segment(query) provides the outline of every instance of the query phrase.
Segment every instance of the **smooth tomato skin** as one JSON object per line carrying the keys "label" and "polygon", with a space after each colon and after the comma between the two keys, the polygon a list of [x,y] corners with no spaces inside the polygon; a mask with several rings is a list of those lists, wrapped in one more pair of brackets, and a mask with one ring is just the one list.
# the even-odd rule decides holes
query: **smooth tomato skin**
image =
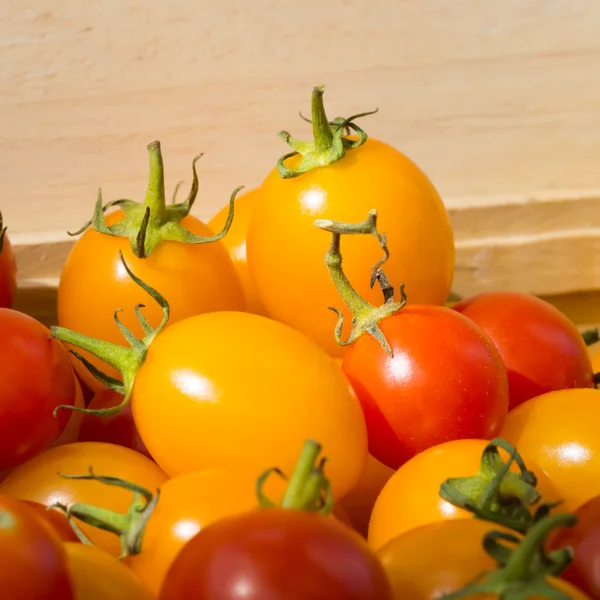
{"label": "smooth tomato skin", "polygon": [[453,439],[473,438],[490,439],[499,433],[508,412],[508,391],[506,371],[496,348],[479,328],[465,317],[445,307],[421,305],[405,307],[379,324],[393,351],[392,358],[374,337],[364,334],[351,346],[344,358],[342,367],[360,399],[367,423],[370,453],[389,468],[396,469],[416,454],[428,448]]}
{"label": "smooth tomato skin", "polygon": [[474,321],[490,338],[499,351],[507,370],[509,385],[509,410],[531,398],[552,391],[571,388],[592,388],[594,384],[594,373],[587,348],[577,327],[557,308],[535,296],[513,292],[492,292],[480,294],[455,304],[452,308]]}
{"label": "smooth tomato skin", "polygon": [[[314,226],[315,219],[330,219],[352,223],[364,221],[371,209],[378,209],[378,230],[387,234],[390,256],[385,265],[386,274],[395,285],[405,282],[409,302],[417,304],[444,304],[449,293],[454,273],[454,238],[449,218],[441,198],[432,183],[419,167],[402,153],[384,142],[369,138],[363,146],[348,152],[342,160],[289,179],[281,179],[275,167],[260,186],[248,227],[247,248],[248,263],[260,297],[272,317],[296,328],[317,342],[333,356],[342,356],[346,350],[334,340],[335,317],[326,308],[330,305],[339,308],[345,316],[344,338],[350,331],[351,316],[341,299],[323,262],[332,235]],[[369,288],[370,269],[383,257],[377,241],[364,236],[343,236],[344,271],[360,295],[376,306],[382,303],[381,290]],[[300,160],[297,156],[285,162],[292,169]],[[288,275],[281,275],[283,267]]]}
{"label": "smooth tomato skin", "polygon": [[182,598],[233,600],[315,600],[325,598],[351,600],[393,600],[390,584],[381,565],[362,538],[355,532],[331,519],[304,511],[285,509],[264,509],[252,511],[216,522],[201,531],[185,545],[169,569],[159,596],[159,600],[178,600]]}
{"label": "smooth tomato skin", "polygon": [[[67,479],[58,475],[87,475],[91,466],[95,474],[117,477],[141,485],[151,491],[155,491],[168,477],[154,462],[134,451],[120,446],[98,442],[79,442],[50,449],[16,468],[0,484],[0,492],[22,499],[34,501],[49,506],[58,502],[67,506],[74,503],[86,503],[122,513],[126,513],[132,501],[132,494],[126,490],[93,481]],[[120,555],[120,544],[117,536],[79,522],[80,529],[91,539],[94,545],[116,556]]]}
{"label": "smooth tomato skin", "polygon": [[[68,444],[78,441],[83,416],[82,412],[69,409],[62,409],[67,414],[68,418],[67,424],[60,434],[53,443],[51,447]],[[75,399],[73,405],[78,408],[85,408],[85,401],[83,391],[80,383],[73,370],[73,374],[75,389]]]}
{"label": "smooth tomato skin", "polygon": [[74,600],[155,600],[155,597],[131,570],[108,553],[93,546],[68,542],[64,544],[67,557],[67,563],[74,591]]}
{"label": "smooth tomato skin", "polygon": [[5,234],[1,252],[0,253],[0,308],[13,308],[17,287],[17,264],[12,245],[7,234]]}
{"label": "smooth tomato skin", "polygon": [[335,497],[340,499],[357,483],[365,467],[367,455],[366,427],[361,407],[349,382],[331,358],[313,342],[292,328],[263,316],[238,312],[222,312],[200,315],[172,325],[159,335],[150,346],[145,362],[137,374],[132,393],[132,410],[138,430],[153,458],[171,477],[182,473],[207,469],[237,466],[247,468],[258,474],[275,465],[287,473],[292,472],[305,441],[312,438],[321,444],[323,456],[328,457],[327,472]]}
{"label": "smooth tomato skin", "polygon": [[74,405],[77,391],[70,358],[63,344],[59,341],[51,338],[48,328],[26,314],[10,309],[0,309],[0,412],[0,470],[10,469],[50,447],[64,429],[70,417],[69,411],[63,410],[54,415],[54,409],[60,405]]}
{"label": "smooth tomato skin", "polygon": [[[229,253],[237,272],[238,276],[243,287],[247,306],[246,311],[253,313],[268,316],[267,311],[258,294],[247,263],[246,241],[248,225],[257,193],[256,188],[236,196],[234,218],[229,230],[221,241]],[[221,231],[226,221],[229,210],[229,205],[225,205],[206,225],[215,233]]]}
{"label": "smooth tomato skin", "polygon": [[[152,459],[139,434],[134,421],[130,402],[125,408],[115,415],[107,416],[98,416],[84,413],[79,434],[78,441],[104,442],[123,446],[134,450]],[[96,410],[110,408],[117,406],[122,403],[123,395],[106,387],[95,394],[88,405],[87,409]]]}
{"label": "smooth tomato skin", "polygon": [[536,463],[548,476],[567,505],[574,509],[600,493],[600,390],[592,389],[571,389],[552,392],[528,400],[511,411],[506,420],[501,436]]}
{"label": "smooth tomato skin", "polygon": [[48,507],[38,502],[26,500],[20,500],[25,504],[32,509],[45,520],[45,521],[62,542],[72,542],[79,543],[80,541],[65,515],[55,509],[48,509]]}
{"label": "smooth tomato skin", "polygon": [[[140,303],[146,304],[143,313],[153,327],[157,327],[162,318],[162,309],[129,276],[123,267],[119,255],[120,250],[129,268],[142,280],[165,296],[170,305],[171,313],[169,325],[189,316],[219,310],[242,310],[246,307],[243,291],[232,262],[225,248],[220,241],[204,244],[188,244],[167,241],[162,243],[146,258],[140,259],[134,255],[126,238],[103,234],[89,228],[75,244],[64,265],[59,284],[57,303],[59,325],[86,335],[122,345],[126,343],[114,320],[114,311],[120,308],[119,319],[140,339],[144,334],[133,308]],[[73,363],[78,374],[89,389],[96,393],[105,386],[92,376],[79,360],[73,357]],[[191,215],[182,220],[182,224],[195,235],[212,236],[212,231],[203,223]],[[115,370],[85,351],[76,350],[107,374],[120,379]],[[111,224],[121,219],[123,212],[118,210],[106,215],[106,223]]]}
{"label": "smooth tomato skin", "polygon": [[[391,540],[409,530],[434,522],[446,520],[473,519],[472,513],[457,507],[441,498],[439,492],[441,484],[447,479],[453,477],[468,477],[476,474],[479,470],[482,454],[489,441],[477,439],[464,439],[451,441],[431,448],[415,456],[399,468],[390,478],[377,498],[371,516],[368,534],[369,544],[376,549],[380,548]],[[558,492],[543,471],[527,456],[520,453],[527,468],[535,474],[538,480],[537,488],[545,502],[562,500]],[[510,458],[504,450],[499,449],[500,455],[505,462]],[[514,462],[510,471],[519,472],[518,466]],[[563,505],[560,510],[569,510],[569,506]]]}
{"label": "smooth tomato skin", "polygon": [[48,524],[34,509],[17,499],[5,494],[0,494],[0,570],[0,587],[10,600],[75,600],[69,576],[65,551],[60,540]]}

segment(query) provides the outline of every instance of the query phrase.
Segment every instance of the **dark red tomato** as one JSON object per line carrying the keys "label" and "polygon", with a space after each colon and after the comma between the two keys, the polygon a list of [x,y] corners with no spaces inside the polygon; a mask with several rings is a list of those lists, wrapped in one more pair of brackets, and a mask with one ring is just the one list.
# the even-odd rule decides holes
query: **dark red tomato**
{"label": "dark red tomato", "polygon": [[[148,457],[152,458],[139,435],[132,415],[131,404],[129,404],[116,415],[102,417],[89,414],[84,414],[81,424],[79,436],[79,441],[107,442],[132,449]],[[110,408],[118,405],[123,401],[123,396],[115,391],[105,388],[95,394],[87,407],[94,410]]]}
{"label": "dark red tomato", "polygon": [[0,309],[0,470],[10,469],[48,448],[64,429],[71,415],[71,410],[61,410],[54,416],[54,409],[60,405],[75,405],[77,388],[69,355],[60,341],[51,338],[49,330],[34,318],[11,309]]}
{"label": "dark red tomato", "polygon": [[61,541],[66,542],[78,542],[80,541],[70,524],[66,516],[57,509],[49,508],[45,505],[34,501],[24,500],[20,500],[39,514],[52,529],[54,533],[58,536]]}
{"label": "dark red tomato", "polygon": [[219,520],[205,527],[183,547],[168,571],[159,596],[159,600],[180,600],[185,597],[200,600],[320,600],[324,598],[351,600],[393,600],[390,583],[382,565],[360,535],[334,519],[304,511],[289,509],[262,509]]}
{"label": "dark red tomato", "polygon": [[529,399],[552,391],[573,388],[592,388],[594,384],[594,373],[587,348],[577,328],[565,315],[552,305],[534,296],[512,292],[491,292],[477,295],[457,303],[452,308],[474,321],[491,339],[498,349],[507,369],[509,384],[509,410]]}
{"label": "dark red tomato", "polygon": [[3,597],[12,600],[72,600],[74,596],[68,572],[67,556],[61,541],[38,513],[21,501],[4,494],[0,494],[0,588]]}
{"label": "dark red tomato", "polygon": [[423,450],[450,440],[470,438],[491,439],[500,432],[508,411],[508,389],[506,372],[498,351],[489,339],[473,322],[448,308],[430,305],[409,305],[380,322],[380,327],[393,351],[391,357],[373,336],[364,334],[351,345],[341,364],[362,404],[368,429],[370,454],[389,467],[395,469]]}
{"label": "dark red tomato", "polygon": [[574,561],[560,577],[569,581],[596,600],[600,599],[600,495],[586,502],[575,511],[578,518],[577,524],[571,528],[562,528],[552,534],[548,542],[549,549],[553,550],[567,546],[571,547],[574,552]]}
{"label": "dark red tomato", "polygon": [[17,266],[12,246],[2,222],[2,216],[0,213],[0,308],[11,308],[13,304],[17,286],[16,281]]}

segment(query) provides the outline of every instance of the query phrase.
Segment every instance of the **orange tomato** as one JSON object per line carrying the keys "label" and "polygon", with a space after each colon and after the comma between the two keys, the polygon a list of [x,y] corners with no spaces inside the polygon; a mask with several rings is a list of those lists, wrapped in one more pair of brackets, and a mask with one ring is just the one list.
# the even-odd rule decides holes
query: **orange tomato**
{"label": "orange tomato", "polygon": [[[87,475],[91,466],[97,475],[107,475],[137,482],[149,490],[156,490],[167,478],[163,471],[152,461],[135,451],[120,446],[97,442],[79,442],[52,448],[14,469],[0,484],[0,492],[19,498],[37,502],[47,506],[59,503],[67,506],[76,502],[98,505],[117,512],[126,512],[131,502],[131,492],[92,481],[67,479],[58,475]],[[82,524],[81,529],[96,546],[116,556],[120,555],[120,546],[118,538],[107,532]]]}
{"label": "orange tomato", "polygon": [[[451,441],[431,448],[415,456],[398,469],[386,483],[376,501],[371,516],[368,534],[369,544],[376,549],[380,548],[390,540],[407,531],[426,524],[444,520],[473,519],[472,513],[457,507],[441,498],[439,494],[441,484],[448,478],[473,476],[478,472],[484,448],[490,443],[485,440],[468,439]],[[518,448],[528,470],[533,471],[538,480],[537,487],[544,501],[558,501],[561,497],[541,468],[525,453]],[[500,448],[500,456],[505,462],[508,458],[508,454]],[[511,470],[518,473],[518,467],[514,461]]]}
{"label": "orange tomato", "polygon": [[592,366],[594,373],[600,372],[600,341],[587,348],[589,353],[592,361]]}
{"label": "orange tomato", "polygon": [[[330,242],[330,235],[314,226],[315,219],[329,219],[351,223],[363,221],[371,209],[377,209],[379,230],[386,233],[390,256],[383,269],[395,287],[405,282],[409,303],[443,305],[448,296],[454,273],[454,239],[449,217],[437,191],[423,171],[404,154],[384,142],[369,138],[364,145],[348,151],[341,160],[285,180],[274,168],[260,186],[248,227],[247,244],[248,265],[261,299],[272,317],[294,327],[318,343],[333,356],[342,356],[345,350],[334,339],[335,316],[326,309],[329,305],[340,308],[345,316],[344,338],[350,331],[351,315],[341,300],[324,263],[324,258]],[[382,251],[376,242],[365,240],[363,236],[349,236],[342,241],[346,275],[361,296],[376,306],[384,302],[379,286],[369,287],[370,270],[382,257]],[[300,156],[284,161],[291,170],[299,164]]]}
{"label": "orange tomato", "polygon": [[510,412],[500,435],[517,447],[544,470],[570,509],[574,509],[600,493],[600,389],[571,389],[552,392],[530,399]]}
{"label": "orange tomato", "polygon": [[[135,315],[134,308],[139,302],[147,305],[142,312],[154,328],[160,323],[162,316],[160,308],[129,277],[120,260],[119,250],[129,266],[144,282],[157,289],[167,297],[171,308],[170,325],[191,315],[220,310],[243,310],[245,306],[244,294],[233,264],[221,241],[203,244],[192,244],[169,241],[162,242],[150,255],[142,259],[135,257],[127,238],[104,234],[89,228],[75,244],[66,261],[59,282],[57,305],[59,325],[90,336],[126,345],[122,335],[114,320],[114,311],[122,307],[119,318],[138,337],[143,337],[143,331]],[[73,363],[78,374],[90,390],[96,392],[105,387],[90,374],[78,359],[74,358]],[[212,231],[196,217],[188,216],[181,221],[182,225],[197,236],[213,236]],[[80,351],[83,356],[110,376],[120,378],[117,372],[85,351]],[[106,215],[106,223],[110,225],[120,220],[124,214],[117,210]]]}
{"label": "orange tomato", "polygon": [[[261,301],[250,273],[246,258],[246,241],[248,224],[257,192],[256,188],[237,195],[235,203],[235,216],[230,228],[226,235],[222,238],[222,242],[229,253],[243,287],[247,306],[246,311],[267,316],[266,309]],[[225,205],[208,223],[208,226],[215,234],[223,229],[229,212],[229,205]]]}

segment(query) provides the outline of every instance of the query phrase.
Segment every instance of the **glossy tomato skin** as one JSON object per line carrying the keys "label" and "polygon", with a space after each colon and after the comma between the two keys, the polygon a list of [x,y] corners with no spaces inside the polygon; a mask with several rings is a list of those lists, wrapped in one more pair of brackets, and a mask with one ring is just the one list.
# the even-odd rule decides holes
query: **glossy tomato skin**
{"label": "glossy tomato skin", "polygon": [[[62,271],[58,291],[58,325],[92,337],[127,345],[113,318],[116,309],[123,308],[118,317],[139,338],[144,335],[133,309],[139,302],[146,305],[142,313],[155,328],[161,322],[162,310],[128,275],[121,262],[119,250],[132,271],[146,283],[166,296],[171,308],[170,325],[191,315],[218,310],[242,310],[246,307],[243,291],[232,262],[225,248],[220,241],[206,244],[187,244],[169,241],[161,243],[147,258],[139,259],[134,255],[127,238],[102,234],[90,228],[78,240],[68,257]],[[78,374],[93,393],[103,388],[102,384],[91,375],[78,359],[74,358],[74,364]],[[182,224],[194,234],[202,236],[213,236],[212,231],[203,223],[191,215],[182,220]],[[107,374],[119,378],[118,373],[85,351],[77,350]],[[122,218],[123,212],[118,210],[105,216],[109,226]]]}
{"label": "glossy tomato skin", "polygon": [[275,465],[288,474],[292,472],[301,449],[307,439],[318,440],[327,459],[327,473],[336,498],[341,498],[357,483],[365,467],[367,455],[366,429],[362,410],[350,383],[332,359],[312,341],[290,327],[262,316],[237,311],[200,315],[172,325],[159,335],[150,346],[146,359],[135,380],[132,397],[133,415],[140,434],[152,456],[170,476],[198,470],[237,466],[247,468],[258,474]]}
{"label": "glossy tomato skin", "polygon": [[[448,296],[454,273],[454,242],[452,228],[442,200],[432,183],[418,166],[395,148],[370,137],[363,146],[348,152],[341,160],[290,179],[282,179],[276,169],[272,170],[260,186],[248,229],[247,248],[248,264],[261,298],[271,316],[296,328],[317,342],[333,356],[343,356],[345,348],[336,344],[333,333],[335,321],[327,309],[329,305],[337,307],[346,315],[345,336],[349,331],[351,316],[341,300],[324,263],[331,235],[314,226],[315,219],[330,219],[352,223],[364,221],[372,208],[378,210],[378,229],[387,234],[390,257],[385,266],[386,274],[395,285],[405,282],[410,303],[443,304]],[[361,296],[377,306],[381,303],[381,291],[369,287],[370,270],[381,258],[381,249],[375,240],[359,236],[345,236],[342,242],[345,272]],[[299,162],[297,157],[285,161],[291,169]],[[288,275],[282,279],[282,266]]]}
{"label": "glossy tomato skin", "polygon": [[161,591],[160,600],[178,600],[182,598],[233,600],[320,600],[324,598],[351,600],[393,600],[390,584],[382,567],[363,539],[355,532],[331,519],[304,511],[280,509],[264,509],[221,520],[205,528],[184,546],[169,570]]}
{"label": "glossy tomato skin", "polygon": [[497,350],[483,332],[465,317],[445,307],[420,305],[405,307],[379,324],[393,351],[392,358],[374,337],[364,334],[350,348],[343,361],[343,367],[362,404],[369,434],[369,451],[376,459],[395,470],[414,455],[428,448],[453,439],[471,438],[490,439],[499,433],[507,414],[508,406],[508,391],[506,371]]}
{"label": "glossy tomato skin", "polygon": [[0,309],[0,412],[0,470],[12,468],[49,447],[64,429],[71,415],[68,410],[58,411],[56,418],[53,413],[58,405],[74,405],[77,391],[69,355],[61,342],[51,338],[48,328],[30,316],[10,309]]}
{"label": "glossy tomato skin", "polygon": [[8,235],[5,233],[0,254],[0,308],[9,308],[13,307],[17,286],[16,278],[17,274],[17,267],[15,255]]}
{"label": "glossy tomato skin", "polygon": [[[139,434],[132,416],[131,404],[127,404],[125,408],[115,415],[105,416],[99,416],[91,414],[84,414],[80,429],[78,441],[103,442],[119,445],[132,449],[152,459]],[[122,402],[123,396],[115,391],[106,388],[97,392],[89,403],[87,409],[96,410],[110,408],[117,406]]]}
{"label": "glossy tomato skin", "polygon": [[600,390],[590,389],[572,389],[552,392],[528,400],[510,412],[500,435],[536,463],[548,476],[565,502],[574,509],[600,493],[600,417]]}
{"label": "glossy tomato skin", "polygon": [[20,501],[5,494],[0,494],[0,570],[0,586],[3,596],[15,600],[75,600],[68,571],[65,551],[60,540],[45,520],[33,509]]}
{"label": "glossy tomato skin", "polygon": [[[93,481],[67,479],[60,476],[59,473],[67,475],[87,475],[91,466],[95,474],[117,477],[140,485],[151,491],[155,491],[168,478],[154,462],[134,451],[120,446],[97,442],[79,442],[53,448],[33,458],[13,471],[0,484],[0,492],[19,498],[38,502],[47,506],[59,503],[67,506],[77,502],[98,506],[121,513],[126,513],[132,501],[132,495],[128,491]],[[120,555],[120,546],[118,536],[78,522],[81,529],[96,546],[116,556]]]}
{"label": "glossy tomato skin", "polygon": [[[222,239],[223,244],[229,253],[243,287],[247,306],[246,311],[267,316],[267,311],[258,294],[247,263],[246,241],[248,226],[258,189],[252,189],[236,196],[234,219],[228,232]],[[226,221],[229,210],[229,205],[225,205],[207,224],[213,232],[221,231]]]}
{"label": "glossy tomato skin", "polygon": [[594,384],[594,373],[587,348],[577,327],[560,311],[549,303],[531,295],[512,292],[483,293],[455,304],[452,308],[474,321],[490,338],[499,351],[507,370],[509,385],[509,410],[531,398],[551,391],[572,388],[592,388]]}
{"label": "glossy tomato skin", "polygon": [[21,501],[36,512],[40,516],[44,519],[61,541],[66,542],[73,542],[78,543],[80,541],[70,524],[66,516],[62,513],[55,509],[48,509],[48,507],[35,501],[21,500]]}

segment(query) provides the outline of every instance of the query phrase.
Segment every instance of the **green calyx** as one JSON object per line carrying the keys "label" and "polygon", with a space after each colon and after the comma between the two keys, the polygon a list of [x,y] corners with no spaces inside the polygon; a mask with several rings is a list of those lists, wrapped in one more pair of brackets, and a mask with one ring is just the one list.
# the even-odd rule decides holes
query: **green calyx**
{"label": "green calyx", "polygon": [[95,410],[67,405],[61,405],[56,408],[55,412],[61,409],[69,409],[98,416],[108,416],[117,414],[126,407],[129,402],[135,378],[139,369],[145,360],[149,346],[156,337],[166,326],[170,316],[170,308],[166,299],[157,291],[138,278],[130,269],[120,252],[121,262],[130,278],[156,301],[162,309],[163,317],[159,326],[154,329],[140,311],[145,306],[139,303],[135,308],[136,315],[145,333],[144,337],[138,340],[132,332],[119,321],[118,313],[123,309],[117,309],[114,314],[114,320],[128,343],[128,347],[96,339],[59,326],[51,326],[50,331],[51,337],[55,338],[87,351],[114,368],[122,374],[122,382],[107,375],[93,365],[79,353],[75,351],[71,351],[85,366],[91,373],[95,377],[105,385],[123,395],[123,400],[118,406]]}
{"label": "green calyx", "polygon": [[[535,597],[557,600],[570,600],[570,596],[554,587],[547,579],[551,576],[558,576],[572,563],[573,553],[571,548],[562,548],[550,553],[545,552],[544,543],[549,533],[557,527],[574,526],[578,518],[572,514],[560,513],[554,515],[546,516],[537,521],[522,540],[515,536],[497,531],[492,531],[485,535],[483,545],[486,552],[498,562],[499,568],[483,574],[475,581],[459,591],[441,596],[439,600],[456,600],[488,594],[501,600],[524,600]],[[515,548],[504,545],[501,541],[517,544]]]}
{"label": "green calyx", "polygon": [[161,491],[157,489],[155,494],[140,486],[115,477],[95,475],[90,467],[88,475],[59,475],[67,479],[96,481],[103,484],[127,490],[133,493],[133,499],[126,514],[119,513],[104,508],[82,503],[75,503],[69,506],[57,503],[52,506],[64,513],[76,534],[83,543],[93,545],[73,519],[77,520],[97,528],[114,534],[119,537],[121,546],[120,558],[141,553],[142,543],[146,527],[158,503]]}
{"label": "green calyx", "polygon": [[586,330],[581,333],[583,339],[586,345],[586,346],[590,346],[600,341],[600,332],[598,328],[591,328],[593,329]]}
{"label": "green calyx", "polygon": [[[334,502],[329,480],[324,476],[325,457],[316,463],[321,450],[321,445],[309,439],[304,445],[300,456],[290,479],[278,468],[267,469],[257,480],[257,494],[260,508],[273,508],[277,506],[281,508],[303,510],[325,515],[330,514],[333,509]],[[281,502],[277,504],[270,500],[263,491],[264,485],[271,474],[275,474],[289,482]]]}
{"label": "green calyx", "polygon": [[[441,484],[440,493],[441,498],[460,508],[472,512],[475,517],[500,524],[523,534],[533,525],[537,517],[531,511],[531,507],[540,501],[541,495],[536,488],[537,480],[535,474],[527,469],[522,458],[514,447],[502,438],[495,438],[484,448],[478,473],[470,477],[450,478]],[[499,453],[499,448],[504,449],[510,456],[505,463]],[[511,466],[515,463],[519,466],[519,472],[511,471]],[[554,505],[542,505],[548,507]]]}
{"label": "green calyx", "polygon": [[[334,163],[342,159],[347,151],[357,148],[365,143],[368,137],[366,133],[354,123],[356,119],[376,113],[379,109],[354,115],[345,119],[339,118],[329,122],[326,115],[323,101],[324,85],[313,86],[311,107],[311,111],[314,139],[309,142],[304,142],[293,137],[286,131],[282,131],[278,134],[294,151],[281,157],[277,163],[279,175],[284,179],[296,177],[308,171]],[[285,164],[285,160],[299,154],[303,157],[295,169],[289,169]],[[348,129],[353,131],[357,134],[358,140],[349,139],[343,136]]]}
{"label": "green calyx", "polygon": [[[379,326],[381,321],[402,309],[407,300],[404,290],[404,283],[400,287],[400,300],[396,302],[394,296],[394,290],[381,268],[389,256],[385,234],[380,234],[377,229],[377,210],[371,210],[366,220],[359,223],[345,223],[321,219],[315,221],[314,225],[332,234],[331,243],[325,257],[325,263],[332,279],[342,299],[352,314],[352,330],[347,339],[342,341],[341,335],[344,319],[342,312],[336,308],[330,306],[326,307],[338,315],[338,319],[334,334],[337,343],[343,346],[352,344],[362,335],[366,333],[374,337],[388,354],[393,355],[392,349]],[[385,303],[378,307],[373,306],[359,295],[343,272],[340,245],[342,235],[371,235],[375,236],[384,252],[384,257],[373,267],[370,284],[371,288],[378,281],[383,293]]]}
{"label": "green calyx", "polygon": [[2,252],[4,244],[4,240],[6,235],[7,227],[3,225],[3,219],[1,211],[0,213],[0,253]]}
{"label": "green calyx", "polygon": [[[173,241],[194,244],[201,244],[214,242],[224,237],[229,230],[234,217],[234,203],[236,195],[244,186],[237,187],[231,195],[227,220],[222,230],[216,235],[205,237],[194,235],[182,225],[181,221],[190,213],[198,192],[198,178],[196,170],[196,163],[203,154],[196,156],[192,161],[193,179],[190,191],[185,201],[166,205],[164,171],[160,142],[156,141],[147,146],[150,160],[150,173],[146,197],[143,204],[132,200],[124,199],[115,200],[103,205],[102,193],[99,189],[93,219],[79,230],[68,235],[78,235],[90,226],[98,232],[113,236],[126,237],[130,242],[133,253],[139,258],[147,258],[162,241]],[[124,217],[119,221],[111,225],[106,224],[104,214],[109,208],[117,206],[123,211]]]}

